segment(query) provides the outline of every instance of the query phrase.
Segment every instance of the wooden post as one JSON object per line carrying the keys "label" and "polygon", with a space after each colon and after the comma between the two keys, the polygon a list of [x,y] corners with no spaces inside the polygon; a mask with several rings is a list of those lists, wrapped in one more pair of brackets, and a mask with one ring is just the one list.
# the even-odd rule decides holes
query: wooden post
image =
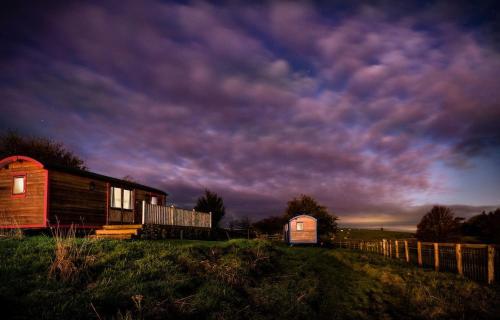
{"label": "wooden post", "polygon": [[456,244],[456,249],[455,247],[456,253],[456,259],[457,271],[459,275],[463,275],[463,270],[462,255],[461,244]]}
{"label": "wooden post", "polygon": [[439,270],[439,245],[438,243],[434,243],[434,253],[435,271],[438,272]]}
{"label": "wooden post", "polygon": [[209,227],[212,228],[212,212],[209,212],[210,221],[209,222]]}
{"label": "wooden post", "polygon": [[490,245],[488,245],[488,284],[492,284],[494,280],[494,264],[495,250],[494,246]]}
{"label": "wooden post", "polygon": [[383,255],[386,256],[386,248],[387,246],[386,241],[384,238],[382,241],[382,245]]}
{"label": "wooden post", "polygon": [[419,240],[417,243],[418,259],[418,265],[421,266],[422,266],[422,256],[421,243]]}
{"label": "wooden post", "polygon": [[144,226],[145,222],[146,206],[146,202],[144,199],[142,202],[142,223]]}
{"label": "wooden post", "polygon": [[406,240],[404,241],[405,247],[405,254],[406,262],[409,263],[410,261],[409,249],[408,245],[408,241]]}
{"label": "wooden post", "polygon": [[395,240],[395,247],[396,255],[396,259],[399,259],[399,249],[398,240]]}

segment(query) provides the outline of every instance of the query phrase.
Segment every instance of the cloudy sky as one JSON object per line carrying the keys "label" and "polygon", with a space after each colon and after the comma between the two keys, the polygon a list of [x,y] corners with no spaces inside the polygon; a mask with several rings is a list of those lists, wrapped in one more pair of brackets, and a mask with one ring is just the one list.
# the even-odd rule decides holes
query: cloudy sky
{"label": "cloudy sky", "polygon": [[500,204],[500,21],[493,1],[460,4],[429,1],[419,3],[341,1],[333,3],[289,2],[228,3],[143,1],[34,2],[19,1],[15,6],[2,8],[0,27],[0,130],[14,129],[24,134],[43,135],[63,142],[85,159],[90,170],[118,177],[129,175],[141,182],[166,190],[174,203],[190,208],[205,187],[215,191],[224,197],[229,214],[236,217],[247,215],[254,219],[282,213],[287,200],[302,193],[311,195],[339,216],[344,226],[411,228],[431,204],[452,205],[459,215],[467,216]]}

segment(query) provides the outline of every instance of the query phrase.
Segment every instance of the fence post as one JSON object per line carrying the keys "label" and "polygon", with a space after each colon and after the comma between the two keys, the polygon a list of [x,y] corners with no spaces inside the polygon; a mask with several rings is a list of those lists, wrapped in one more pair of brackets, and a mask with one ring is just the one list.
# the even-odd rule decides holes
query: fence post
{"label": "fence post", "polygon": [[393,244],[392,246],[393,241],[391,240],[389,240],[389,244],[388,249],[389,249],[388,256],[392,258],[392,252]]}
{"label": "fence post", "polygon": [[383,255],[386,256],[387,254],[387,243],[386,239],[383,239],[382,241],[382,245]]}
{"label": "fence post", "polygon": [[407,240],[404,241],[405,247],[405,257],[408,264],[410,261],[409,251],[408,242]]}
{"label": "fence post", "polygon": [[439,245],[438,243],[434,243],[434,253],[435,271],[438,272],[439,270]]}
{"label": "fence post", "polygon": [[494,280],[494,264],[495,250],[494,246],[490,245],[488,245],[488,284],[492,284]]}
{"label": "fence post", "polygon": [[456,244],[456,249],[455,247],[456,255],[456,259],[457,271],[459,275],[463,275],[463,271],[462,256],[461,244]]}
{"label": "fence post", "polygon": [[209,216],[210,220],[209,223],[209,227],[212,228],[212,212],[209,212]]}
{"label": "fence post", "polygon": [[395,240],[395,249],[396,259],[399,259],[399,249],[398,240]]}
{"label": "fence post", "polygon": [[418,259],[418,264],[421,268],[422,264],[422,256],[421,243],[419,240],[417,243]]}
{"label": "fence post", "polygon": [[146,202],[144,199],[142,202],[142,223],[144,226],[145,222],[146,206]]}

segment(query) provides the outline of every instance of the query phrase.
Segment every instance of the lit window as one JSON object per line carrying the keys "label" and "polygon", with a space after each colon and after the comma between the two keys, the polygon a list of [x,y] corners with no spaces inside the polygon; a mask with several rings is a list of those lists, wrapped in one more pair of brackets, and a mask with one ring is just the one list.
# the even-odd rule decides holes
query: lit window
{"label": "lit window", "polygon": [[299,231],[303,231],[304,229],[303,222],[297,222],[296,225],[296,230]]}
{"label": "lit window", "polygon": [[158,204],[158,197],[154,196],[152,196],[151,199],[151,204],[156,205]]}
{"label": "lit window", "polygon": [[131,191],[129,190],[125,190],[124,188],[123,193],[123,209],[128,209],[128,210],[132,209],[132,201]]}
{"label": "lit window", "polygon": [[115,187],[111,187],[111,207],[113,208],[117,208],[121,209],[130,210],[132,209],[132,191],[130,190]]}
{"label": "lit window", "polygon": [[120,188],[111,187],[112,193],[111,191],[112,196],[111,207],[116,208],[121,208],[122,199],[121,195],[122,193],[122,189]]}
{"label": "lit window", "polygon": [[15,176],[13,180],[13,192],[11,192],[15,195],[20,194],[24,194],[26,190],[26,176]]}

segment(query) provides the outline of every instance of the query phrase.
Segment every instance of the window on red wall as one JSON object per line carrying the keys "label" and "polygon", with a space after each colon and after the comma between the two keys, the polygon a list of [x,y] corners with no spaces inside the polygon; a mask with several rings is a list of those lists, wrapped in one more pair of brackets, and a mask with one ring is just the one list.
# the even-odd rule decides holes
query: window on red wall
{"label": "window on red wall", "polygon": [[26,190],[26,176],[24,175],[22,176],[14,176],[13,179],[12,194],[14,195],[18,195],[25,194]]}

